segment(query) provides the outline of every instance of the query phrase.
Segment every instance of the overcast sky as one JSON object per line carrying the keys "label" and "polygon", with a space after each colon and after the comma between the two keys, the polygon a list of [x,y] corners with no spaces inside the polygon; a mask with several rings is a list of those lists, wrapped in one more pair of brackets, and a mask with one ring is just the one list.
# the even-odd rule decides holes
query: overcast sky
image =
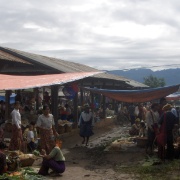
{"label": "overcast sky", "polygon": [[0,46],[7,47],[49,56],[80,63],[99,69],[107,70],[136,68],[137,67],[147,67],[158,66],[158,68],[180,67],[180,0],[9,0],[0,0]]}

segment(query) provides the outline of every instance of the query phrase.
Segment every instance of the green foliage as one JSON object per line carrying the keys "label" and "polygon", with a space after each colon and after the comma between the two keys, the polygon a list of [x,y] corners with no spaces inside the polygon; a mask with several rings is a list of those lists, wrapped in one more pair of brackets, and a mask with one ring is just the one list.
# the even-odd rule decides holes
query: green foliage
{"label": "green foliage", "polygon": [[150,75],[148,76],[143,78],[144,80],[144,82],[142,82],[150,87],[154,88],[159,87],[164,87],[166,85],[165,80],[164,78],[158,78],[152,75]]}
{"label": "green foliage", "polygon": [[25,167],[27,168],[22,168],[20,172],[22,172],[18,175],[13,175],[5,173],[4,174],[0,176],[0,180],[45,180],[45,178],[40,175],[37,174],[37,172],[35,172],[33,168],[29,167]]}

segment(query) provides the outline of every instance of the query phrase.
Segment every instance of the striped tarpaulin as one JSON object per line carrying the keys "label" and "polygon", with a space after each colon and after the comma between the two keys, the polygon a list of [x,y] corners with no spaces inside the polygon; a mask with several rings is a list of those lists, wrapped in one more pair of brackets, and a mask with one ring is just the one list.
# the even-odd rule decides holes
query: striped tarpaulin
{"label": "striped tarpaulin", "polygon": [[165,97],[168,95],[178,91],[180,85],[175,85],[173,86],[169,86],[158,88],[152,88],[140,90],[110,90],[106,89],[88,88],[82,88],[84,89],[95,93],[104,95],[105,96],[113,99],[118,101],[127,102],[147,102],[156,99],[160,98]]}

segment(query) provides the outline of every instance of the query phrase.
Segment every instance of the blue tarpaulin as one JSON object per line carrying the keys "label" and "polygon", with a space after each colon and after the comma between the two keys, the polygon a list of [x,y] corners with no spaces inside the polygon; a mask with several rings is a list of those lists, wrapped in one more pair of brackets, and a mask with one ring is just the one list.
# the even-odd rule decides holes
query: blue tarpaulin
{"label": "blue tarpaulin", "polygon": [[[15,102],[15,98],[16,94],[12,94],[10,97],[10,104],[16,103]],[[0,101],[4,101],[5,103],[5,96],[0,96]]]}

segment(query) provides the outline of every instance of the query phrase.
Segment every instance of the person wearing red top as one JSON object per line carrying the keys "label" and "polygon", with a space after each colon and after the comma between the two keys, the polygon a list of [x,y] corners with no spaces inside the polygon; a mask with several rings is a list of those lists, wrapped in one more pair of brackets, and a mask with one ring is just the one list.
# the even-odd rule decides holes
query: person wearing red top
{"label": "person wearing red top", "polygon": [[[174,126],[176,123],[176,119],[175,115],[171,112],[172,106],[170,104],[166,104],[163,108],[164,113],[163,114],[159,120],[159,125],[161,125],[160,130],[159,136],[157,136],[157,141],[159,146],[158,148],[158,152],[159,158],[163,159],[164,160],[165,156],[168,159],[172,160],[174,158],[174,154],[173,137],[173,130]],[[167,146],[166,155],[165,154],[165,146]]]}
{"label": "person wearing red top", "polygon": [[163,108],[167,103],[166,99],[165,98],[161,98],[159,104],[159,110],[158,111],[160,118],[163,113],[164,113]]}

